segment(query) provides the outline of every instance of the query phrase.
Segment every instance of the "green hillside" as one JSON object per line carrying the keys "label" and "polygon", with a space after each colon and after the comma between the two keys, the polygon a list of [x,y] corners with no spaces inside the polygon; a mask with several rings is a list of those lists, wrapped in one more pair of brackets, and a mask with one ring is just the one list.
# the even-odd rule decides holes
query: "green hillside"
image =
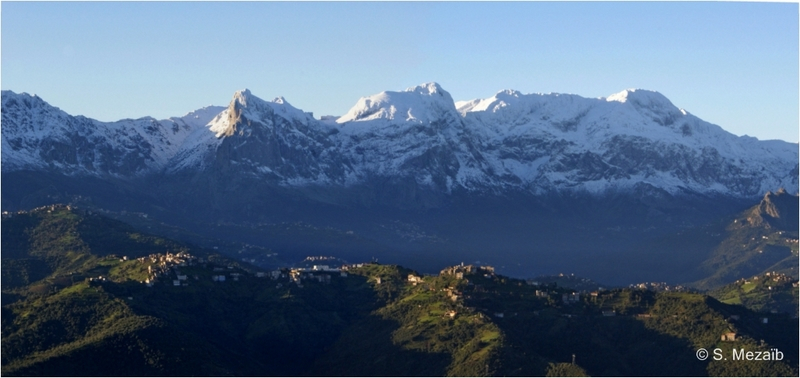
{"label": "green hillside", "polygon": [[782,190],[775,193],[767,193],[759,204],[740,214],[728,223],[723,230],[711,231],[721,234],[722,239],[711,252],[706,260],[699,265],[700,270],[707,277],[688,285],[701,289],[715,289],[740,279],[774,271],[794,277],[798,277],[798,223],[799,213],[798,196],[793,196]]}
{"label": "green hillside", "polygon": [[[444,277],[420,277],[410,270],[401,267],[370,264],[351,270],[355,274],[366,277],[380,297],[386,299],[386,304],[374,311],[365,319],[347,329],[345,333],[316,364],[310,373],[316,375],[359,376],[481,376],[498,374],[500,368],[498,354],[503,338],[501,331],[483,313],[464,307],[463,302],[451,300],[450,293],[464,283]],[[415,285],[408,282],[409,274],[418,277],[423,281]]]}
{"label": "green hillside", "polygon": [[798,279],[776,272],[770,272],[764,274],[740,280],[715,290],[709,292],[709,294],[724,303],[741,305],[756,311],[782,313],[791,314],[797,316],[798,312]]}
{"label": "green hillside", "polygon": [[123,223],[88,212],[72,210],[67,206],[56,205],[41,208],[31,212],[16,214],[2,221],[2,286],[4,290],[36,283],[40,286],[63,286],[74,281],[73,276],[79,276],[94,269],[100,269],[107,272],[116,265],[109,262],[125,257],[132,259],[155,253],[171,251],[175,252],[187,250],[188,246],[170,240],[143,234]]}
{"label": "green hillside", "polygon": [[[703,375],[797,376],[798,322],[789,315],[760,313],[699,294],[622,289],[581,292],[551,284],[527,282],[495,274],[493,268],[465,265],[446,268],[437,275],[421,275],[405,267],[372,263],[346,266],[340,271],[285,268],[268,273],[184,244],[143,234],[122,223],[83,211],[57,206],[3,218],[2,375],[10,376],[447,376]],[[732,361],[732,350],[767,351],[777,348],[785,357],[778,361]],[[729,360],[697,360],[697,348],[719,349]],[[722,334],[736,332],[733,341],[721,341]]]}

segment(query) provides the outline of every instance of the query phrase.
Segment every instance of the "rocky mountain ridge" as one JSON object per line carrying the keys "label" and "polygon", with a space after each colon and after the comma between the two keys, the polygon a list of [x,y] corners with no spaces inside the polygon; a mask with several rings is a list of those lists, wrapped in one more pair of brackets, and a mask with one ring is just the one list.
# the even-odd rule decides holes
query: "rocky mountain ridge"
{"label": "rocky mountain ridge", "polygon": [[145,118],[104,123],[81,116],[73,117],[34,96],[3,91],[3,172],[53,170],[72,176],[131,177],[152,175],[195,174],[211,169],[231,171],[286,187],[348,187],[378,180],[398,180],[420,189],[443,193],[459,190],[499,193],[510,189],[537,194],[562,191],[601,194],[647,187],[675,195],[686,192],[752,198],[782,187],[797,194],[797,144],[735,136],[674,106],[666,97],[654,91],[628,90],[603,98],[593,99],[561,94],[525,94],[510,90],[502,91],[490,98],[458,103],[436,83],[428,83],[399,92],[385,92],[360,99],[349,112],[334,122],[317,120],[280,98],[266,102],[246,90],[237,92],[227,108],[208,107],[179,118],[160,120]]}
{"label": "rocky mountain ridge", "polygon": [[682,231],[746,211],[768,191],[798,192],[798,144],[735,136],[672,105],[664,96],[653,91],[629,90],[599,100],[561,94],[526,94],[508,90],[489,98],[457,103],[436,83],[430,83],[397,92],[385,92],[363,98],[343,117],[318,120],[281,98],[266,102],[246,90],[237,92],[227,108],[211,107],[165,121],[148,118],[107,123],[68,114],[31,95],[2,92],[2,210],[24,210],[60,202],[112,214],[143,227],[202,244],[210,238],[251,244],[290,258],[324,254],[355,261],[376,258],[426,269],[462,261],[488,261],[506,274],[524,277],[567,271],[609,283],[650,281],[691,282],[706,277],[695,271],[720,241],[714,238],[686,238]]}

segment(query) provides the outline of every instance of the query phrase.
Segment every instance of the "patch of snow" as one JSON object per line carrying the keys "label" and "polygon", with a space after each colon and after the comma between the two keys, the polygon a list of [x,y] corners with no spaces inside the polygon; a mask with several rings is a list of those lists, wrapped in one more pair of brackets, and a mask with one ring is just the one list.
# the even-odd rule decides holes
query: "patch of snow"
{"label": "patch of snow", "polygon": [[357,132],[367,131],[368,127],[359,127],[359,122],[378,120],[383,120],[399,122],[408,122],[418,124],[429,124],[447,116],[453,116],[458,114],[455,108],[455,104],[449,93],[445,91],[436,83],[427,83],[419,86],[409,88],[401,92],[383,92],[367,97],[363,97],[344,115],[337,120],[343,130],[353,130]]}

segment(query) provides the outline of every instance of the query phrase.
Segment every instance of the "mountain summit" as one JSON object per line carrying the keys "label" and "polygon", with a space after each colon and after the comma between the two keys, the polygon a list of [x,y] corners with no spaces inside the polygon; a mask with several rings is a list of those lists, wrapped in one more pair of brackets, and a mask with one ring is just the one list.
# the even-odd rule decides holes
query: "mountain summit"
{"label": "mountain summit", "polygon": [[380,119],[421,124],[431,123],[440,119],[447,113],[455,113],[454,99],[439,84],[432,82],[408,88],[404,91],[396,92],[388,91],[359,99],[355,106],[346,114],[336,121],[341,124],[353,121],[367,121]]}
{"label": "mountain summit", "polygon": [[282,97],[275,98],[272,102],[265,101],[253,95],[248,89],[236,91],[227,109],[223,112],[226,116],[219,117],[211,124],[209,130],[215,133],[216,138],[225,136],[230,138],[236,131],[236,126],[243,123],[249,124],[248,120],[259,120],[277,113],[283,118],[292,119],[296,119],[302,122],[313,122],[313,118],[308,114],[294,107]]}
{"label": "mountain summit", "polygon": [[757,207],[752,210],[747,218],[748,222],[753,225],[762,225],[779,230],[795,231],[800,227],[797,216],[797,210],[800,205],[798,201],[798,196],[788,194],[784,188],[780,188],[777,192],[767,192]]}
{"label": "mountain summit", "polygon": [[[159,121],[150,117],[108,123],[68,114],[31,95],[2,91],[2,209],[27,209],[59,202],[124,214],[143,214],[135,219],[156,229],[171,225],[191,239],[207,235],[272,248],[283,256],[333,255],[352,260],[392,256],[396,262],[437,266],[454,262],[494,259],[493,265],[522,276],[535,272],[569,271],[613,284],[644,270],[668,276],[687,271],[680,251],[669,250],[651,258],[641,258],[642,251],[653,249],[642,240],[739,213],[754,205],[768,191],[798,192],[798,144],[736,136],[675,106],[660,93],[638,89],[624,91],[605,98],[587,98],[570,94],[529,94],[507,89],[486,98],[457,103],[437,83],[427,83],[401,91],[388,91],[361,98],[342,118],[318,120],[280,97],[268,102],[245,89],[235,93],[227,107],[207,107],[183,116]],[[784,222],[780,194],[767,197],[761,217],[768,222]]]}
{"label": "mountain summit", "polygon": [[409,180],[419,189],[449,192],[457,188],[480,192],[513,189],[535,193],[576,191],[600,194],[645,186],[674,194],[688,192],[752,198],[780,187],[797,194],[798,145],[779,141],[761,141],[748,137],[737,137],[676,107],[658,92],[632,88],[599,100],[564,94],[525,94],[512,90],[500,91],[492,97],[457,103],[438,83],[427,83],[398,92],[388,91],[359,99],[354,107],[334,123],[317,120],[280,97],[266,102],[245,89],[236,92],[227,108],[214,115],[215,108],[194,112],[191,118],[175,118],[160,121],[150,118],[105,123],[67,114],[33,96],[3,91],[3,171],[57,169],[68,175],[142,175],[189,170],[200,171],[215,164],[231,165],[284,186],[348,186],[367,183],[375,177]]}

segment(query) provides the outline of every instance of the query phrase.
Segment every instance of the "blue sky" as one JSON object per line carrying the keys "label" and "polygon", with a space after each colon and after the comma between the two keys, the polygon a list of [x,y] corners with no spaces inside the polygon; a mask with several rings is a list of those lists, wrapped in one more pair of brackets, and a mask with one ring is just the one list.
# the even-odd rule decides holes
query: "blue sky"
{"label": "blue sky", "polygon": [[572,93],[587,97],[604,97],[628,88],[656,89],[682,108],[737,135],[798,142],[798,3],[665,2],[503,2],[284,3],[110,2],[2,2],[1,89],[33,93],[69,113],[109,121],[125,118],[179,116],[205,105],[227,105],[236,89],[249,88],[255,95],[268,100],[281,95],[295,106],[318,116],[344,114],[359,98],[387,90],[400,90],[429,81],[439,82],[457,101],[488,97],[505,88],[530,93]]}

